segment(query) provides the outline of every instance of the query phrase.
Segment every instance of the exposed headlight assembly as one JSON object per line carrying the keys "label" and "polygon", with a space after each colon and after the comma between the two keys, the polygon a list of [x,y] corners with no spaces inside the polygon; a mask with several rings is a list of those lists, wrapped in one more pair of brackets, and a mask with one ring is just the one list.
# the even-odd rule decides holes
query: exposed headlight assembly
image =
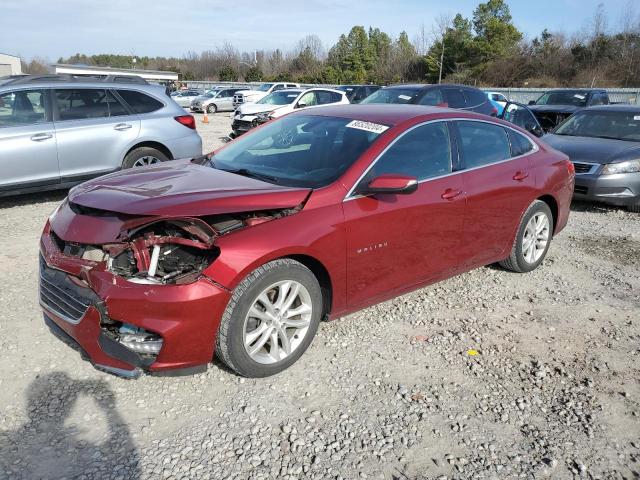
{"label": "exposed headlight assembly", "polygon": [[612,164],[607,164],[602,171],[602,175],[614,174],[627,173],[636,173],[640,172],[640,159],[636,159]]}
{"label": "exposed headlight assembly", "polygon": [[49,216],[49,221],[52,222],[55,218],[61,208],[67,203],[68,203],[68,197],[65,197],[65,198],[55,209]]}

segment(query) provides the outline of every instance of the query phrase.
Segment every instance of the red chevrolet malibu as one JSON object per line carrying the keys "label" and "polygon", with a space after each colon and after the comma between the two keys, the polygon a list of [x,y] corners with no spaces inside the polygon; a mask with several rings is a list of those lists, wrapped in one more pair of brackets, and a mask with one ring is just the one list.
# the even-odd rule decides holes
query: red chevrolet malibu
{"label": "red chevrolet malibu", "polygon": [[277,373],[292,365],[310,345],[322,318],[335,318],[473,268],[497,262],[515,272],[528,272],[541,265],[552,239],[567,223],[574,173],[568,158],[515,126],[489,117],[446,109],[404,105],[350,105],[305,110],[268,123],[205,157],[114,173],[77,186],[51,216],[41,237],[40,299],[47,325],[100,369],[131,378],[143,372],[185,373],[205,369],[215,354],[238,374],[259,378]]}

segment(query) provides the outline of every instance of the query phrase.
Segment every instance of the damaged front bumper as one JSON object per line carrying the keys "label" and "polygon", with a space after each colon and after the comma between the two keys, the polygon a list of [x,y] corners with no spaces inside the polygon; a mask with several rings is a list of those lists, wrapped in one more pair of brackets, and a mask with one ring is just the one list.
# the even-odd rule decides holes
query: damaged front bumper
{"label": "damaged front bumper", "polygon": [[[179,284],[140,284],[129,281],[84,259],[66,254],[59,248],[48,221],[41,238],[40,247],[40,301],[45,317],[45,321],[56,335],[78,349],[96,368],[124,377],[135,378],[143,372],[172,374],[191,373],[204,370],[213,357],[216,334],[222,314],[230,298],[230,292],[203,275],[191,283]],[[142,347],[146,337],[150,339],[148,352]],[[120,334],[124,332],[145,332],[141,335]],[[131,338],[138,339],[140,344],[131,344]]]}

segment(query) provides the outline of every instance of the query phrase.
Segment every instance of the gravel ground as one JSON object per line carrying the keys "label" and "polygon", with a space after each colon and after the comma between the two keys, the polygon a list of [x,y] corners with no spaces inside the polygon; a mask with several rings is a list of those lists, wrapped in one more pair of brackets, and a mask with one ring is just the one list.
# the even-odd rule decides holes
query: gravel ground
{"label": "gravel ground", "polygon": [[[214,362],[206,373],[176,378],[146,376],[132,382],[98,372],[45,329],[37,301],[37,252],[39,235],[45,219],[66,194],[59,193],[0,200],[0,281],[3,286],[0,305],[0,478],[201,479],[334,479],[569,478],[640,479],[640,319],[640,215],[613,208],[575,203],[567,229],[554,240],[545,263],[533,273],[518,275],[492,267],[482,268],[321,326],[313,345],[296,365],[276,377],[257,380],[240,378]],[[208,152],[229,131],[229,114],[217,114],[208,125],[197,124]]]}

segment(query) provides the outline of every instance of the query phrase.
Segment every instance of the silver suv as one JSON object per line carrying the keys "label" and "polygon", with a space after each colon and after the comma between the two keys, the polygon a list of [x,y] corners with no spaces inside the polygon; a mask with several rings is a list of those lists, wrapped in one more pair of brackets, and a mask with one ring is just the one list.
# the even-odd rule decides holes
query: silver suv
{"label": "silver suv", "polygon": [[195,119],[189,115],[167,95],[164,87],[148,84],[142,79],[107,78],[103,79],[81,79],[63,76],[39,76],[8,77],[0,80],[0,195],[64,188],[91,178],[124,168],[137,167],[173,159],[198,156],[202,154],[202,141],[195,129]]}

